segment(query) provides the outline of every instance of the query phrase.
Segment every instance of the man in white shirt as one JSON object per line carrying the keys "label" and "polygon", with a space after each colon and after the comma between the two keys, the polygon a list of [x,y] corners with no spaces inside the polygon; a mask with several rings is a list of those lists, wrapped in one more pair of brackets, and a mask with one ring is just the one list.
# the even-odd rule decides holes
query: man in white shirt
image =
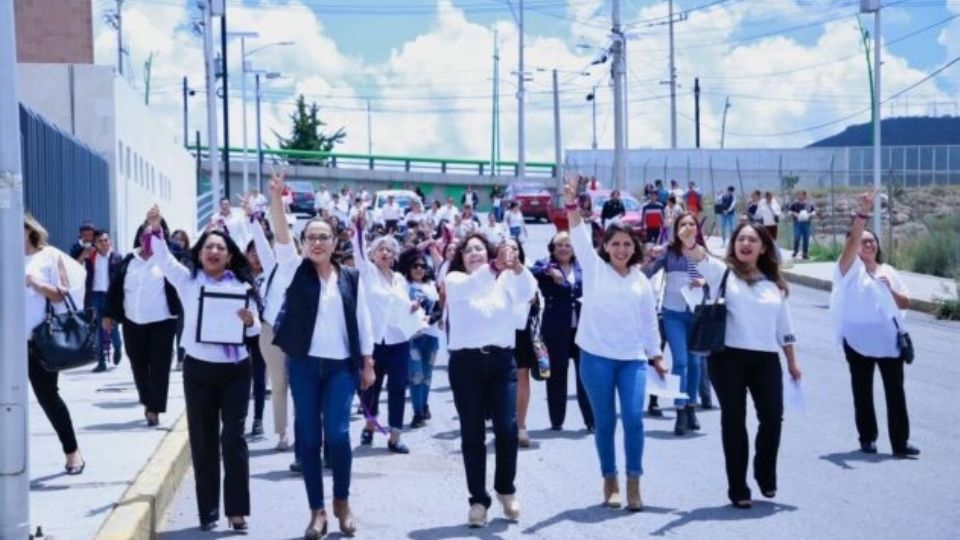
{"label": "man in white shirt", "polygon": [[257,189],[255,188],[250,190],[246,200],[249,205],[252,209],[254,213],[263,214],[268,210],[268,199]]}
{"label": "man in white shirt", "polygon": [[396,232],[398,224],[403,215],[403,210],[399,204],[396,201],[394,195],[388,195],[386,203],[381,210],[381,215],[387,232],[391,234]]}
{"label": "man in white shirt", "polygon": [[222,231],[233,239],[237,245],[244,249],[252,237],[249,231],[247,219],[244,212],[235,212],[231,206],[229,198],[223,197],[219,203],[219,210],[211,219],[211,227]]}
{"label": "man in white shirt", "polygon": [[448,197],[446,200],[446,204],[442,207],[440,214],[440,219],[445,220],[451,223],[453,222],[455,216],[459,215],[459,211],[455,205],[452,197]]}
{"label": "man in white shirt", "polygon": [[338,219],[341,223],[347,222],[349,218],[349,199],[340,194],[334,193],[332,196],[332,205],[331,214]]}
{"label": "man in white shirt", "polygon": [[102,372],[107,370],[107,363],[110,353],[111,343],[113,347],[113,359],[114,365],[119,364],[122,352],[122,345],[117,325],[113,327],[112,331],[107,332],[102,329],[102,320],[107,304],[107,294],[111,280],[119,268],[122,261],[121,255],[113,251],[109,233],[105,231],[96,231],[93,237],[94,253],[83,261],[87,272],[85,305],[95,309],[100,331],[100,354],[94,372]]}
{"label": "man in white shirt", "polygon": [[332,200],[331,195],[325,185],[321,184],[315,194],[314,205],[314,209],[317,214],[320,214],[324,210],[330,213]]}

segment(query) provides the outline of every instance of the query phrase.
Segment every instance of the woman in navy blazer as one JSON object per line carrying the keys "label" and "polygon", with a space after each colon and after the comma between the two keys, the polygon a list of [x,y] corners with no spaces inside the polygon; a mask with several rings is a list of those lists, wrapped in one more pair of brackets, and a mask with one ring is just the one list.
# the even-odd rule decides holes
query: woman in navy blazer
{"label": "woman in navy blazer", "polygon": [[582,294],[582,275],[580,266],[574,256],[568,232],[558,232],[548,244],[549,257],[538,262],[531,268],[545,302],[541,326],[542,338],[550,356],[551,376],[546,382],[549,413],[552,430],[561,430],[566,413],[569,359],[573,358],[576,374],[577,398],[586,428],[591,433],[594,429],[594,419],[592,410],[579,376],[579,350],[574,341],[580,314],[580,298]]}

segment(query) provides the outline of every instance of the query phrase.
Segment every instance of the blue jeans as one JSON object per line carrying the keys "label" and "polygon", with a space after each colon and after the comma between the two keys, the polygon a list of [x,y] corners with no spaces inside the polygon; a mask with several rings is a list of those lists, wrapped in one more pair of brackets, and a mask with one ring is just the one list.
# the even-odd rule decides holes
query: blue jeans
{"label": "blue jeans", "polygon": [[333,476],[333,491],[335,500],[348,500],[352,462],[352,452],[349,434],[349,424],[352,401],[359,376],[352,371],[350,360],[336,360],[311,357],[289,357],[285,360],[296,413],[295,422],[296,441],[311,511],[324,508],[323,474],[320,454],[325,439]]}
{"label": "blue jeans", "polygon": [[420,335],[411,340],[410,347],[409,379],[410,387],[410,397],[414,414],[422,416],[427,405],[432,379],[432,373],[439,341],[437,337],[429,335]]}
{"label": "blue jeans", "polygon": [[644,439],[643,424],[643,406],[646,376],[646,362],[639,359],[632,361],[618,360],[597,356],[581,348],[580,375],[594,412],[595,420],[595,443],[601,466],[601,473],[605,478],[617,475],[616,458],[614,444],[617,418],[615,394],[619,394],[623,427],[627,477],[638,477],[642,475],[642,459]]}
{"label": "blue jeans", "polygon": [[736,212],[728,214],[721,214],[721,229],[722,239],[725,241],[732,236],[733,230],[734,232],[736,221]]}
{"label": "blue jeans", "polygon": [[794,221],[794,236],[793,255],[795,258],[802,243],[802,253],[804,257],[808,256],[808,250],[811,231],[811,221]]}
{"label": "blue jeans", "polygon": [[105,365],[109,357],[109,350],[112,342],[114,354],[119,356],[122,346],[118,323],[116,320],[113,329],[109,334],[102,328],[102,322],[106,306],[107,292],[91,292],[91,297],[90,304],[96,311],[97,323],[100,334],[100,365]]}
{"label": "blue jeans", "polygon": [[387,379],[388,401],[388,422],[391,432],[400,432],[402,428],[408,379],[408,372],[410,361],[410,342],[404,342],[389,345],[381,344],[375,345],[373,353],[374,362],[375,380],[372,386],[360,394],[362,400],[369,412],[374,418],[378,417],[380,396],[385,378]]}
{"label": "blue jeans", "polygon": [[689,404],[695,404],[699,388],[701,376],[701,358],[688,351],[688,341],[693,324],[693,314],[689,311],[681,312],[663,308],[664,333],[670,348],[672,359],[672,374],[680,376],[680,391],[688,394],[688,399],[676,399],[674,404],[680,407]]}

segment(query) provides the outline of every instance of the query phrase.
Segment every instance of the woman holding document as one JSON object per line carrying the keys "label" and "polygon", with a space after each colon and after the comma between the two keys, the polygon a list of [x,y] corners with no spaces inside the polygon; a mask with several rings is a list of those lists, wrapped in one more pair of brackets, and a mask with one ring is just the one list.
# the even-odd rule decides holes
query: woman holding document
{"label": "woman holding document", "polygon": [[324,507],[323,475],[320,453],[325,440],[333,475],[334,514],[344,535],[352,536],[357,527],[348,502],[352,461],[349,427],[351,403],[359,380],[361,389],[367,389],[374,381],[373,358],[373,336],[365,292],[357,271],[340,265],[331,259],[336,245],[336,234],[330,223],[319,217],[307,222],[302,234],[304,258],[300,257],[293,246],[282,202],[284,187],[283,176],[275,173],[270,181],[271,213],[275,231],[275,250],[278,268],[274,286],[286,291],[276,322],[274,343],[286,354],[287,369],[297,417],[295,427],[311,514],[304,538],[319,539],[327,533],[327,517]]}
{"label": "woman holding document", "polygon": [[669,344],[672,358],[672,373],[680,377],[680,391],[687,394],[687,398],[679,398],[674,401],[677,409],[674,431],[675,435],[681,436],[690,431],[698,431],[700,426],[695,414],[695,404],[701,378],[701,358],[689,351],[687,346],[693,326],[693,313],[687,298],[695,298],[703,294],[705,282],[689,255],[695,247],[704,245],[698,231],[698,226],[694,215],[688,212],[680,215],[673,225],[672,241],[664,252],[642,269],[649,278],[664,269],[666,282],[663,289],[662,311],[664,336]]}
{"label": "woman holding document", "polygon": [[582,269],[583,287],[581,315],[575,341],[581,352],[581,378],[595,415],[595,442],[603,478],[604,505],[615,508],[621,505],[614,440],[617,420],[616,399],[619,394],[621,420],[624,429],[627,499],[627,510],[640,512],[643,508],[640,490],[644,433],[642,418],[648,358],[661,378],[667,372],[663,366],[655,303],[655,294],[647,278],[637,267],[642,257],[640,244],[636,235],[628,225],[613,223],[606,228],[599,252],[593,249],[590,226],[581,217],[577,200],[577,181],[575,177],[568,180],[564,188],[565,204],[570,225],[571,244]]}
{"label": "woman holding document", "polygon": [[191,250],[193,271],[176,260],[163,240],[160,211],[155,205],[147,212],[147,223],[153,233],[143,239],[143,248],[152,251],[156,266],[176,289],[184,308],[184,329],[182,344],[186,352],[183,370],[184,387],[200,526],[205,531],[213,529],[219,518],[220,480],[220,456],[224,464],[224,508],[231,527],[236,530],[247,530],[246,516],[250,514],[249,475],[249,456],[244,430],[250,396],[251,367],[244,339],[258,334],[260,325],[251,295],[256,295],[245,258],[235,243],[224,232],[206,231]]}
{"label": "woman holding document", "polygon": [[763,497],[774,498],[777,490],[776,463],[780,441],[783,409],[783,376],[778,354],[781,349],[787,359],[787,367],[793,381],[800,382],[801,374],[795,352],[795,341],[787,298],[788,287],[780,271],[775,241],[761,226],[743,223],[734,230],[724,261],[709,257],[704,246],[696,246],[689,255],[697,264],[697,270],[705,277],[714,297],[723,296],[726,307],[724,350],[709,357],[709,374],[721,406],[722,439],[728,482],[728,497],[735,508],[745,509],[752,508],[751,493],[746,481],[749,456],[749,445],[746,424],[746,395],[750,393],[757,412],[758,421],[754,475]]}

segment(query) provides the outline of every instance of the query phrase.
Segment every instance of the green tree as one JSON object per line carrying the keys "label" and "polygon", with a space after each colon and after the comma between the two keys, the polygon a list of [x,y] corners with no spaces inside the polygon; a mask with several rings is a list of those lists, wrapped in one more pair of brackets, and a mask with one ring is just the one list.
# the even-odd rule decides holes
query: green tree
{"label": "green tree", "polygon": [[319,118],[319,106],[314,102],[308,106],[302,93],[297,100],[295,112],[290,115],[292,123],[291,136],[287,138],[283,137],[275,132],[279,142],[280,148],[287,150],[299,150],[328,152],[332,151],[335,145],[342,143],[346,136],[343,126],[331,135],[325,134],[323,129],[327,124]]}

